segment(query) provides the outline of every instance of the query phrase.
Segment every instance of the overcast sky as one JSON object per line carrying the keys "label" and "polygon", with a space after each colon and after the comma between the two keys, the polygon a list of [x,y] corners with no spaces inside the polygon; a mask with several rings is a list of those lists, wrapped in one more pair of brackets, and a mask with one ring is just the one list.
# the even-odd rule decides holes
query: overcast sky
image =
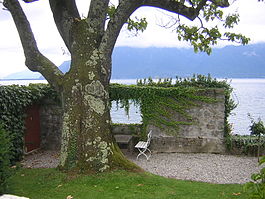
{"label": "overcast sky", "polygon": [[[53,21],[52,14],[49,8],[48,0],[40,0],[37,2],[29,4],[21,3],[27,15],[30,22],[38,44],[39,48],[43,54],[52,60],[55,64],[60,65],[64,60],[68,60],[70,59],[68,55],[64,54],[65,47],[62,40],[59,35]],[[149,23],[147,29],[144,33],[140,33],[139,36],[135,37],[123,30],[118,39],[116,46],[151,47],[149,46],[162,47],[189,47],[186,43],[178,41],[176,34],[170,30],[166,30],[158,26],[157,24],[161,24],[161,15],[163,19],[163,23],[166,23],[166,13],[158,9],[150,8],[140,8],[135,14],[138,16],[146,16]],[[27,68],[24,64],[25,59],[18,35],[11,16],[9,12],[1,9],[0,12],[0,25],[1,29],[0,34],[0,58],[1,62],[0,69],[0,78],[12,73],[24,70]],[[265,42],[265,3],[258,3],[258,0],[237,0],[232,4],[231,8],[225,9],[228,11],[237,11],[240,15],[240,23],[234,31],[238,31],[251,38],[251,43]],[[80,12],[84,17],[86,15],[89,4],[87,0],[79,0],[77,1]],[[222,43],[221,46],[227,45],[227,43]]]}

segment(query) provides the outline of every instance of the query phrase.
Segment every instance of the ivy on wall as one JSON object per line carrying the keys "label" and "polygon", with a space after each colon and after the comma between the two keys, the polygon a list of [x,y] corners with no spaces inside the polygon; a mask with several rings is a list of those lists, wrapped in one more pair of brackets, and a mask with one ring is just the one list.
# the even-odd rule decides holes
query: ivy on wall
{"label": "ivy on wall", "polygon": [[43,84],[33,84],[28,86],[20,86],[16,85],[8,86],[0,86],[0,123],[2,123],[5,130],[10,133],[11,140],[13,145],[13,155],[14,153],[13,161],[20,160],[23,154],[24,140],[24,130],[25,112],[25,108],[35,103],[40,103],[40,101],[44,96],[48,96],[57,100],[58,100],[56,94],[54,90],[48,86]]}
{"label": "ivy on wall", "polygon": [[[200,75],[189,78],[176,78],[173,84],[172,79],[166,79],[155,81],[150,78],[149,79],[139,80],[136,85],[132,85],[110,84],[110,99],[123,106],[128,111],[131,102],[140,107],[143,125],[143,134],[147,125],[148,124],[152,124],[160,128],[170,127],[178,129],[180,125],[189,125],[193,122],[191,117],[187,111],[190,107],[199,106],[202,102],[211,103],[217,102],[216,100],[208,96],[209,93],[216,92],[216,88],[220,88],[225,95],[225,132],[228,136],[230,130],[227,119],[231,111],[235,106],[230,97],[232,89],[226,81],[221,81]],[[49,85],[41,84],[34,84],[27,86],[20,86],[16,85],[8,86],[0,86],[0,123],[3,123],[5,130],[9,132],[14,148],[14,160],[18,160],[22,157],[24,144],[24,132],[25,108],[35,103],[41,104],[41,100],[46,96],[55,100],[59,103],[59,99],[56,93]],[[182,116],[180,121],[178,121],[172,116],[177,112]]]}
{"label": "ivy on wall", "polygon": [[[140,107],[143,125],[143,133],[144,133],[148,123],[160,128],[161,129],[170,127],[173,128],[178,129],[180,125],[189,125],[193,124],[192,117],[189,115],[187,110],[193,107],[200,106],[202,102],[207,103],[213,103],[218,101],[209,95],[212,93],[217,92],[217,89],[225,95],[225,135],[229,135],[230,131],[229,125],[227,119],[231,111],[236,107],[230,96],[232,89],[226,81],[218,81],[208,76],[198,75],[191,78],[176,78],[173,84],[172,79],[160,79],[155,82],[152,78],[137,81],[137,85],[127,85],[113,84],[110,88],[110,97],[112,101],[116,101],[117,105],[120,104],[128,112],[131,101]],[[176,112],[181,116],[181,120],[176,120],[175,116]]]}

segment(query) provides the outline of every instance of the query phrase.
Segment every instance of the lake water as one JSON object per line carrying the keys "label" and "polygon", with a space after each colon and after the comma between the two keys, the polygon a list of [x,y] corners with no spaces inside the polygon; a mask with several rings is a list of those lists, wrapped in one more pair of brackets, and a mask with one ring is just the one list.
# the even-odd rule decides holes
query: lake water
{"label": "lake water", "polygon": [[[233,114],[229,117],[229,121],[233,126],[233,133],[242,135],[249,134],[250,120],[247,115],[249,112],[253,118],[256,119],[259,117],[265,122],[265,79],[232,79],[230,84],[234,88],[233,97],[238,104],[237,108],[233,112]],[[115,123],[141,123],[141,114],[138,107],[131,106],[129,114],[129,117],[127,117],[123,109],[116,107],[116,102],[112,106],[111,113],[112,121]],[[27,85],[30,83],[48,83],[44,80],[17,80],[13,81],[9,80],[10,81],[0,81],[0,85],[10,85],[12,84]],[[112,80],[111,83],[135,84],[137,80]]]}
{"label": "lake water", "polygon": [[229,122],[233,124],[233,133],[244,135],[242,134],[249,134],[249,133],[250,120],[247,115],[249,112],[251,116],[256,120],[260,117],[265,123],[265,79],[233,79],[231,83],[231,85],[234,89],[234,101],[238,101],[238,105],[236,109],[234,109],[233,114],[229,117]]}

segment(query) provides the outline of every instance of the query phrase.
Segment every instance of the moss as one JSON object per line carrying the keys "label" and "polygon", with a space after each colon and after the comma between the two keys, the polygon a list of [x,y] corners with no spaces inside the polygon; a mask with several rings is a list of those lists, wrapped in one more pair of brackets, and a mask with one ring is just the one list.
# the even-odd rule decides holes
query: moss
{"label": "moss", "polygon": [[62,134],[61,145],[60,162],[60,166],[64,166],[65,165],[68,154],[68,150],[69,134],[70,130],[69,127],[69,115],[66,113],[65,112],[63,117]]}
{"label": "moss", "polygon": [[63,121],[62,138],[60,160],[60,167],[67,170],[75,167],[77,150],[77,133],[70,127],[72,126],[71,121],[69,114],[65,113],[64,112]]}
{"label": "moss", "polygon": [[137,165],[127,159],[123,154],[115,142],[111,145],[111,149],[113,152],[113,156],[112,154],[111,160],[112,168],[115,169],[121,169],[130,171],[135,172],[143,172],[143,169],[141,168]]}

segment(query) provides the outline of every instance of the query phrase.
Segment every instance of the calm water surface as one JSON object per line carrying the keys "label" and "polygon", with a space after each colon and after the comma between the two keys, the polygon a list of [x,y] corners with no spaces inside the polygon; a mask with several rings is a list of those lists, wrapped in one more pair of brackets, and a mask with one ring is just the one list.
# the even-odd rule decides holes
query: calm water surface
{"label": "calm water surface", "polygon": [[[234,88],[233,97],[238,104],[237,108],[233,112],[233,114],[229,117],[229,121],[233,126],[233,133],[242,135],[249,134],[249,130],[250,120],[247,115],[249,112],[253,118],[256,119],[259,117],[265,122],[265,79],[232,79],[230,84]],[[130,109],[129,116],[130,117],[126,116],[125,111],[121,108],[117,108],[116,103],[113,103],[111,111],[112,121],[115,123],[141,123],[141,114],[138,107],[132,105]],[[0,81],[0,85],[10,85],[12,84],[27,85],[30,83],[48,83],[44,80],[16,80],[14,81]],[[112,80],[111,83],[135,84],[137,80]]]}
{"label": "calm water surface", "polygon": [[232,79],[231,85],[234,89],[234,93],[233,97],[235,101],[238,101],[238,107],[234,110],[232,115],[230,116],[229,120],[233,125],[233,134],[239,134],[244,135],[249,133],[250,120],[247,115],[249,113],[256,121],[260,117],[265,123],[265,79]]}

